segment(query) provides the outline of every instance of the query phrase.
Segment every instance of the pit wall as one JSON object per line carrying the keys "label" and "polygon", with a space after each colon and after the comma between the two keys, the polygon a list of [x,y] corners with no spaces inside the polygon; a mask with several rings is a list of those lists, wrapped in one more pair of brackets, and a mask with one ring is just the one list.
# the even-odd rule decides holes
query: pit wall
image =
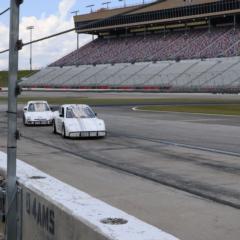
{"label": "pit wall", "polygon": [[[179,240],[173,236],[136,218],[99,200],[50,176],[19,160],[17,162],[17,176],[21,191],[21,200],[22,221],[20,230],[21,234],[21,239],[28,240],[103,240]],[[7,157],[5,153],[0,152],[0,173],[6,175],[6,159]]]}

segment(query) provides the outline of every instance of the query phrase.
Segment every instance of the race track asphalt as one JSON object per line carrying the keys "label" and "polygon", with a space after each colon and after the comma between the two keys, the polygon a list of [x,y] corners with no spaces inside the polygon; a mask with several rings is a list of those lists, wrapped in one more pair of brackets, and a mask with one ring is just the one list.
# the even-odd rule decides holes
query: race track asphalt
{"label": "race track asphalt", "polygon": [[[125,107],[94,107],[99,117],[105,120],[109,135],[104,139],[80,140],[63,139],[61,136],[52,134],[52,127],[26,127],[22,125],[21,114],[19,112],[19,125],[22,135],[21,139],[18,143],[18,158],[31,164],[47,173],[119,208],[184,240],[227,240],[239,239],[240,229],[240,117],[212,116],[201,114],[133,112],[130,106]],[[6,151],[6,106],[0,106],[0,113],[0,151]]]}

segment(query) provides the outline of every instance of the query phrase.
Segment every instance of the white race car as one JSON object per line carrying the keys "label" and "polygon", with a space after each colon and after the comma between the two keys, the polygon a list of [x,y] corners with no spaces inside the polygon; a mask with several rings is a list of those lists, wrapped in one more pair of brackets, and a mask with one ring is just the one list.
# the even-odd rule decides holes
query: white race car
{"label": "white race car", "polygon": [[68,137],[72,138],[87,137],[106,137],[106,130],[104,121],[96,117],[96,113],[87,105],[79,104],[72,104],[70,105],[64,105],[60,106],[59,113],[55,117],[53,123],[53,132],[61,134],[63,138]]}
{"label": "white race car", "polygon": [[23,124],[26,125],[52,125],[54,116],[54,114],[51,110],[47,102],[45,101],[29,101],[23,110]]}

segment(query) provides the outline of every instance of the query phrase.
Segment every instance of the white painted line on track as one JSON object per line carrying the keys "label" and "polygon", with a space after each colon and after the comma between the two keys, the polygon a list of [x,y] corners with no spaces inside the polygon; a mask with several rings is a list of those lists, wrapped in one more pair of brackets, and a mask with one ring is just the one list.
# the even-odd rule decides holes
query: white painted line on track
{"label": "white painted line on track", "polygon": [[[196,115],[211,116],[226,117],[233,117],[240,118],[240,116],[234,115],[217,114],[213,114],[201,113],[192,113],[186,112],[170,111],[160,111],[154,110],[156,111],[152,110],[145,110],[139,109],[139,106],[135,106],[137,107],[133,107],[132,110],[134,111],[156,113],[180,113],[188,115]],[[166,106],[170,106],[168,105],[163,105]],[[144,104],[143,106],[145,106]]]}

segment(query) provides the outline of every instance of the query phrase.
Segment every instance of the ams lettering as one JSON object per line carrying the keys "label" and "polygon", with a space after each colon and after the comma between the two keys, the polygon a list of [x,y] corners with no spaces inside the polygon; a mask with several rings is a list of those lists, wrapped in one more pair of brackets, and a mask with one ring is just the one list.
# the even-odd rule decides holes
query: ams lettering
{"label": "ams lettering", "polygon": [[47,231],[51,234],[54,235],[55,231],[55,224],[54,220],[55,216],[54,211],[43,204],[37,201],[38,200],[34,197],[32,201],[30,193],[27,193],[26,196],[26,211],[28,215],[33,216],[34,219],[38,225]]}

